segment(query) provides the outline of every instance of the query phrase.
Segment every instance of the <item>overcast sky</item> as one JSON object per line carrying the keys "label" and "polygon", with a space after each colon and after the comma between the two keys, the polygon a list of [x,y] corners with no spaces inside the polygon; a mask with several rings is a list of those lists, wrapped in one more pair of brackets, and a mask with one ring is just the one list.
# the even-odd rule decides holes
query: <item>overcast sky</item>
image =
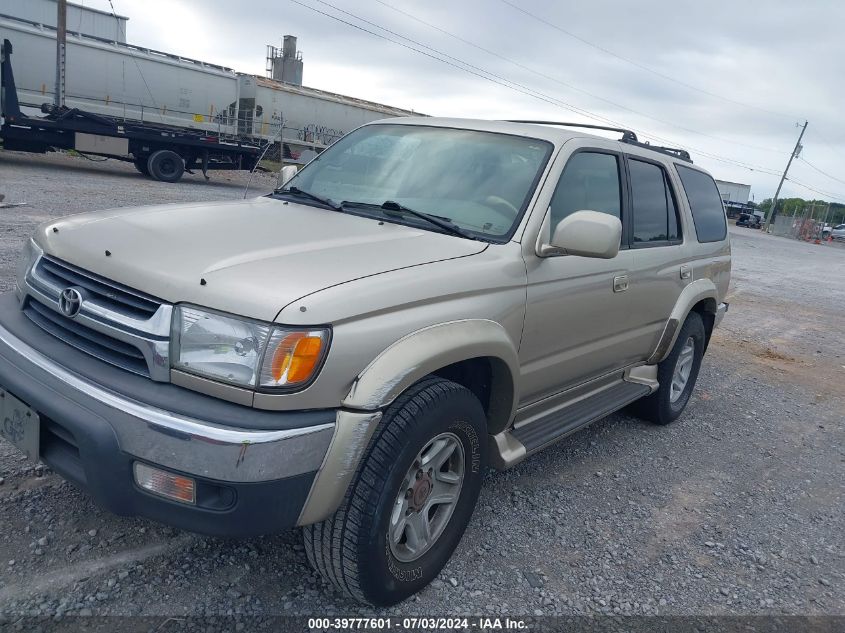
{"label": "overcast sky", "polygon": [[[779,177],[766,171],[781,173],[799,132],[795,122],[809,120],[801,159],[794,162],[789,176],[824,193],[814,193],[788,180],[780,196],[845,200],[845,129],[841,112],[845,99],[845,3],[840,0],[721,0],[701,1],[615,0],[507,0],[555,26],[544,23],[501,0],[331,0],[254,0],[113,0],[117,13],[129,16],[127,39],[131,43],[229,66],[238,71],[264,75],[266,43],[279,45],[283,34],[297,35],[304,60],[304,84],[434,115],[486,118],[546,118],[589,122],[582,111],[621,123],[653,142],[671,142],[689,149],[696,163],[707,167],[717,178],[751,184],[756,201],[773,196]],[[422,49],[431,56],[445,58],[452,66],[327,17],[305,5],[419,49],[409,39],[436,50]],[[85,0],[84,5],[109,10],[108,0]],[[472,66],[471,73],[461,69],[461,61]],[[476,76],[485,75],[512,88]]]}

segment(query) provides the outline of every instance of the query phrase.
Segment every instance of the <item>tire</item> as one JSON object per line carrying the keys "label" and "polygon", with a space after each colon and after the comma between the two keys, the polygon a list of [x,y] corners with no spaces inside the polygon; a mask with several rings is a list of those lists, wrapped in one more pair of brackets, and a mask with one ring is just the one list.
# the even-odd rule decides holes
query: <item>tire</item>
{"label": "tire", "polygon": [[133,162],[136,169],[142,174],[149,177],[150,175],[147,164],[149,158],[145,156],[141,156],[136,158]]}
{"label": "tire", "polygon": [[[701,316],[695,312],[688,314],[670,354],[658,366],[658,381],[660,386],[656,392],[634,403],[631,408],[633,414],[655,424],[666,425],[676,420],[683,412],[689,400],[697,379],[705,347],[705,329]],[[692,347],[692,357],[686,382],[681,390],[675,389],[674,399],[672,383],[676,368],[685,348],[691,341]]]}
{"label": "tire", "polygon": [[[465,387],[442,378],[427,378],[410,388],[388,408],[336,513],[325,521],[303,528],[305,550],[310,564],[343,594],[356,600],[378,606],[393,605],[418,592],[434,579],[449,559],[461,539],[478,499],[487,462],[487,440],[486,416],[479,400]],[[431,518],[432,532],[436,534],[427,550],[421,546],[414,553],[411,527],[394,530],[406,541],[395,541],[388,536],[395,505],[399,526],[418,522],[424,513]],[[424,449],[435,450],[440,442],[452,442],[454,446],[448,458],[432,479],[407,478],[422,451],[423,470],[428,456]],[[449,488],[456,499],[447,515],[445,505],[433,505],[430,511],[425,504],[443,492],[439,480],[457,467],[460,458],[463,464],[463,476],[459,488]],[[430,497],[426,497],[426,480],[435,486]],[[422,504],[422,512],[412,510],[414,503]]]}
{"label": "tire", "polygon": [[147,164],[147,168],[150,176],[157,180],[172,183],[177,182],[183,175],[185,168],[184,161],[180,155],[170,150],[157,150],[150,155]]}

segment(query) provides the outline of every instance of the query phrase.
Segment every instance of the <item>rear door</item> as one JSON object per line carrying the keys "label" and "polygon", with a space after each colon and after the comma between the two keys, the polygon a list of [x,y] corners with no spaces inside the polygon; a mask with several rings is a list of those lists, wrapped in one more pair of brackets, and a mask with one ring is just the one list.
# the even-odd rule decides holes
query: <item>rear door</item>
{"label": "rear door", "polygon": [[629,291],[631,334],[641,360],[648,358],[656,346],[667,321],[682,290],[692,279],[688,250],[684,246],[684,230],[682,225],[678,194],[667,168],[663,163],[638,156],[627,155],[626,160],[628,175],[631,216],[628,235],[632,256]]}

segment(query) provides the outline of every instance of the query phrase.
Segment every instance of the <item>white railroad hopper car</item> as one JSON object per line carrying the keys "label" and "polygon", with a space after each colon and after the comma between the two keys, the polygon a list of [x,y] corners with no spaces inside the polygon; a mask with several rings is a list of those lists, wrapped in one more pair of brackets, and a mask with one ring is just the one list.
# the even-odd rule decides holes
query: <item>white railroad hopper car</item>
{"label": "white railroad hopper car", "polygon": [[[216,131],[226,134],[235,134],[236,125],[229,115],[229,105],[236,102],[238,86],[237,74],[231,69],[73,32],[68,32],[65,90],[65,106],[95,113],[149,122]],[[9,39],[14,47],[16,59],[16,78],[21,104],[35,108],[54,99],[56,31],[51,27],[20,19],[0,17],[0,40]]]}
{"label": "white railroad hopper car", "polygon": [[[413,112],[313,88],[288,84],[258,76],[237,73],[229,68],[75,32],[68,32],[65,92],[65,106],[94,113],[157,124],[166,124],[276,142],[282,141],[294,155],[306,148],[319,151],[344,134],[367,122],[388,117],[413,115]],[[28,20],[0,15],[0,40],[9,39],[15,48],[16,78],[21,105],[32,114],[43,102],[52,103],[55,81],[55,28]]]}
{"label": "white railroad hopper car", "polygon": [[[293,147],[314,149],[318,151],[334,142],[337,138],[366,123],[383,118],[415,115],[414,112],[309,87],[286,84],[272,79],[242,74],[240,85],[241,108],[248,118],[252,115],[252,129],[257,136],[278,141],[282,124],[281,137],[283,142]],[[250,101],[254,96],[254,105]]]}

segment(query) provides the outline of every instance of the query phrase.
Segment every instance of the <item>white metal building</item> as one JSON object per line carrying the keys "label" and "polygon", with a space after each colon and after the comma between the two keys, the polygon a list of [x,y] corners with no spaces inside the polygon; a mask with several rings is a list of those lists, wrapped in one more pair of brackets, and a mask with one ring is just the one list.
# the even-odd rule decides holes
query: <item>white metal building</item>
{"label": "white metal building", "polygon": [[723,201],[742,204],[748,203],[750,196],[751,185],[720,180],[716,180],[717,186]]}

